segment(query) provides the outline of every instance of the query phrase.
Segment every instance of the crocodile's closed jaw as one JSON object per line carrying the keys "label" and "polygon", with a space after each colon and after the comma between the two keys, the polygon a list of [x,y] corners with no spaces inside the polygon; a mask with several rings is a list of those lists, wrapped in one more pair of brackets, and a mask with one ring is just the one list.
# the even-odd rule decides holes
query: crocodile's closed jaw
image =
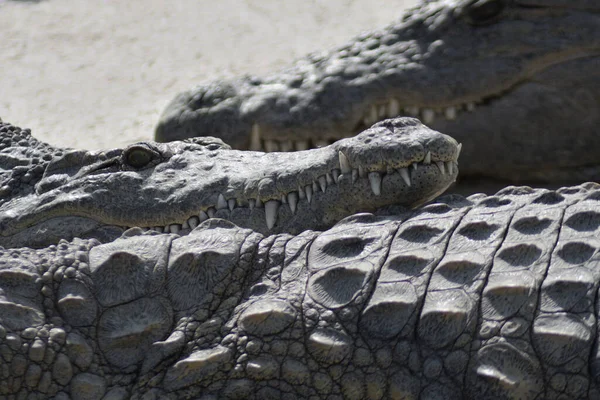
{"label": "crocodile's closed jaw", "polygon": [[[216,132],[235,147],[287,151],[325,145],[338,138],[352,135],[382,118],[401,115],[417,116],[426,124],[458,138],[466,144],[461,175],[517,181],[548,182],[578,181],[597,177],[599,163],[592,158],[600,147],[596,127],[600,122],[600,6],[575,2],[538,1],[533,4],[522,1],[490,1],[477,3],[502,3],[501,12],[482,21],[473,19],[486,17],[473,10],[475,1],[427,1],[399,22],[381,31],[363,35],[353,42],[326,55],[308,57],[282,73],[263,79],[247,78],[229,82],[216,82],[182,94],[167,108],[157,129],[157,139],[164,140]],[[576,146],[567,146],[570,136],[578,137]]]}
{"label": "crocodile's closed jaw", "polygon": [[[49,163],[42,178],[35,186],[35,192],[16,195],[0,205],[0,245],[15,247],[21,245],[37,246],[53,243],[59,238],[119,234],[124,229],[135,226],[165,232],[188,232],[209,217],[226,218],[241,226],[265,233],[287,232],[298,233],[307,229],[320,229],[330,226],[344,217],[360,211],[370,211],[386,205],[397,204],[412,206],[428,201],[445,190],[457,178],[457,160],[461,147],[450,137],[431,130],[414,119],[405,118],[384,121],[355,137],[342,140],[324,148],[292,153],[262,153],[231,150],[218,140],[210,139],[164,144],[144,143],[96,154],[83,151],[69,151]],[[113,225],[122,229],[115,231],[105,227]]]}

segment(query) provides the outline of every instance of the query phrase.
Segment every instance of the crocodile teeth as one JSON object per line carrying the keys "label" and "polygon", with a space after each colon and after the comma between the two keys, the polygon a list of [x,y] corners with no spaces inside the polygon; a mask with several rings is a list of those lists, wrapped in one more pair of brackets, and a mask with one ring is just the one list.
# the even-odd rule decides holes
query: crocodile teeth
{"label": "crocodile teeth", "polygon": [[289,204],[290,209],[293,215],[295,213],[297,206],[298,198],[298,194],[295,192],[290,192],[287,196],[287,200]]}
{"label": "crocodile teeth", "polygon": [[207,213],[203,211],[200,211],[199,215],[199,219],[201,223],[202,222],[208,219],[209,217]]}
{"label": "crocodile teeth", "polygon": [[326,173],[325,178],[326,176],[326,181],[327,185],[331,186],[334,183],[333,178],[331,175],[331,173]]}
{"label": "crocodile teeth", "polygon": [[426,155],[423,160],[423,163],[426,164],[430,164],[431,162],[431,153],[428,151]]}
{"label": "crocodile teeth", "polygon": [[399,102],[395,99],[391,99],[389,103],[388,104],[388,116],[393,117],[394,117],[400,114],[400,107]]}
{"label": "crocodile teeth", "polygon": [[265,208],[265,214],[266,222],[268,229],[270,229],[274,226],[277,219],[277,213],[280,205],[279,201],[275,200],[269,200],[264,204]]}
{"label": "crocodile teeth", "polygon": [[336,169],[333,169],[331,173],[331,175],[335,184],[338,184],[339,181],[340,171]]}
{"label": "crocodile teeth", "polygon": [[339,151],[338,154],[339,161],[340,167],[342,174],[350,173],[352,169],[351,168],[349,161],[346,155],[341,151]]}
{"label": "crocodile teeth", "polygon": [[444,174],[446,173],[444,163],[443,161],[435,161],[435,163],[440,170],[441,173]]}
{"label": "crocodile teeth", "polygon": [[287,140],[280,142],[280,151],[284,152],[288,152],[293,151],[293,144],[291,140]]}
{"label": "crocodile teeth", "polygon": [[404,181],[406,185],[410,187],[411,186],[411,182],[409,172],[407,168],[401,168],[397,170]]}
{"label": "crocodile teeth", "polygon": [[457,147],[457,152],[456,159],[457,161],[459,157],[462,149],[462,143],[459,143]]}
{"label": "crocodile teeth", "polygon": [[358,169],[359,177],[364,178],[366,175],[366,173],[363,167],[361,166],[359,166]]}
{"label": "crocodile teeth", "polygon": [[376,172],[369,172],[368,176],[373,193],[377,196],[379,196],[381,192],[381,185],[382,177],[380,173]]}
{"label": "crocodile teeth", "polygon": [[380,105],[378,111],[378,119],[381,118],[385,118],[386,116],[386,111],[387,113],[386,106],[384,105]]}
{"label": "crocodile teeth", "polygon": [[314,193],[318,192],[319,188],[319,187],[316,181],[313,181],[312,185],[313,193]]}
{"label": "crocodile teeth", "polygon": [[194,229],[199,225],[200,221],[198,217],[194,216],[193,216],[188,219],[187,223],[190,228],[191,229],[193,230]]}
{"label": "crocodile teeth", "polygon": [[358,171],[357,169],[353,169],[352,172],[352,183],[355,183],[357,181],[358,177]]}
{"label": "crocodile teeth", "polygon": [[213,218],[216,212],[215,208],[214,207],[210,207],[208,208],[206,214],[207,212],[208,217]]}
{"label": "crocodile teeth", "polygon": [[181,224],[181,228],[184,229],[189,229],[190,225],[189,227],[189,224],[187,220]]}
{"label": "crocodile teeth", "polygon": [[425,109],[422,111],[422,115],[423,121],[425,124],[430,124],[434,122],[435,116],[435,112],[431,109]]}
{"label": "crocodile teeth", "polygon": [[262,208],[263,206],[263,204],[260,198],[258,196],[255,203],[255,207],[258,208]]}
{"label": "crocodile teeth", "polygon": [[418,165],[416,162],[412,164],[413,169],[416,171],[417,171],[418,167]]}
{"label": "crocodile teeth", "polygon": [[230,211],[233,211],[234,207],[235,209],[236,204],[236,200],[234,199],[230,199],[226,202],[228,203],[228,207]]}
{"label": "crocodile teeth", "polygon": [[419,111],[420,111],[418,107],[407,107],[405,110],[408,115],[411,116],[416,117],[419,115]]}
{"label": "crocodile teeth", "polygon": [[449,107],[445,109],[445,117],[449,120],[453,120],[456,118],[457,112],[455,107]]}
{"label": "crocodile teeth", "polygon": [[295,142],[295,147],[297,151],[301,151],[306,150],[309,148],[309,144],[308,141],[304,140],[299,140]]}
{"label": "crocodile teeth", "polygon": [[318,178],[319,185],[320,187],[322,192],[325,192],[327,187],[327,181],[325,176],[323,175],[319,177]]}
{"label": "crocodile teeth", "polygon": [[179,224],[172,224],[168,226],[170,232],[173,233],[177,233],[181,230],[182,226]]}
{"label": "crocodile teeth", "polygon": [[453,162],[449,161],[447,162],[445,162],[446,171],[450,174],[454,173],[453,172]]}
{"label": "crocodile teeth", "polygon": [[217,201],[217,206],[215,207],[219,210],[222,209],[226,209],[228,206],[228,204],[223,195],[224,194],[219,194]]}
{"label": "crocodile teeth", "polygon": [[250,150],[256,151],[260,151],[262,149],[260,135],[260,129],[258,124],[253,124],[251,132],[250,141]]}
{"label": "crocodile teeth", "polygon": [[265,148],[266,152],[275,152],[279,151],[279,143],[273,140],[265,140]]}
{"label": "crocodile teeth", "polygon": [[252,211],[254,209],[255,205],[255,200],[253,199],[249,199],[248,202],[250,211]]}
{"label": "crocodile teeth", "polygon": [[313,192],[312,186],[311,185],[307,185],[305,188],[306,197],[309,204],[311,203]]}
{"label": "crocodile teeth", "polygon": [[302,187],[298,187],[298,194],[300,199],[302,199],[306,198],[306,194],[303,188]]}

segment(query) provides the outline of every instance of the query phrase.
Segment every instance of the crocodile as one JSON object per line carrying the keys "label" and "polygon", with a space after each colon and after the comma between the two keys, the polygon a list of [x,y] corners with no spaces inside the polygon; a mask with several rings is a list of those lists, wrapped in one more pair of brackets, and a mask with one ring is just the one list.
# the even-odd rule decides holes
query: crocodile
{"label": "crocodile", "polygon": [[408,11],[396,22],[382,29],[365,33],[344,45],[327,52],[311,54],[278,73],[263,77],[248,76],[203,84],[176,96],[163,112],[155,133],[156,140],[165,141],[209,134],[221,137],[235,148],[285,152],[323,146],[342,137],[352,136],[380,119],[402,115],[418,117],[427,125],[464,143],[460,183],[471,184],[497,182],[496,187],[509,183],[529,184],[573,184],[597,180],[600,175],[600,138],[597,127],[600,123],[600,3],[595,0],[426,0]]}
{"label": "crocodile", "polygon": [[25,248],[0,249],[0,397],[10,399],[237,399],[575,399],[600,397],[600,353],[598,329],[600,268],[600,184],[589,184],[555,190],[509,187],[494,195],[446,196],[415,210],[356,214],[342,220],[328,230],[265,235],[218,218],[207,219],[185,235],[130,228],[115,240],[103,243],[95,238],[77,238],[37,249]]}
{"label": "crocodile", "polygon": [[149,142],[135,143],[123,149],[91,151],[54,148],[33,138],[29,130],[0,122],[0,247],[42,247],[78,237],[108,241],[116,239],[127,229],[135,226],[167,233],[186,233],[211,217],[228,219],[238,225],[264,234],[285,232],[297,234],[308,229],[325,229],[345,217],[360,211],[371,211],[387,205],[396,204],[412,207],[427,202],[440,194],[455,180],[458,173],[457,162],[461,146],[451,137],[429,129],[413,117],[384,120],[354,137],[341,140],[322,148],[290,153],[269,153],[233,150],[220,139],[206,137],[164,144]]}

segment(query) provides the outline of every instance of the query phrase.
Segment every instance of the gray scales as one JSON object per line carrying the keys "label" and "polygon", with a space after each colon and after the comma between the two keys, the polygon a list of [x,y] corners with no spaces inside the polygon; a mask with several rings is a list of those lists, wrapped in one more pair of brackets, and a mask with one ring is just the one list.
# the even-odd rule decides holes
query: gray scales
{"label": "gray scales", "polygon": [[[92,152],[57,149],[34,139],[29,132],[5,123],[0,126],[2,201],[0,215],[3,248],[0,252],[0,396],[5,398],[62,399],[303,398],[393,399],[598,398],[600,378],[600,353],[597,328],[599,271],[600,185],[590,184],[556,190],[509,187],[496,195],[448,196],[412,211],[391,204],[398,200],[408,205],[422,202],[449,185],[458,172],[454,163],[460,149],[455,141],[420,124],[416,119],[382,121],[359,135],[324,148],[297,153],[308,159],[326,160],[314,172],[316,190],[294,206],[281,203],[272,229],[266,227],[268,197],[252,207],[260,219],[235,219],[234,210],[250,208],[220,200],[227,182],[220,179],[212,187],[207,176],[224,168],[231,176],[244,168],[237,162],[247,157],[249,170],[267,169],[276,160],[282,169],[298,164],[293,153],[263,154],[231,150],[217,138],[202,138],[169,144],[141,143],[122,149]],[[297,235],[285,231],[301,228],[285,219],[323,206],[339,200],[345,184],[359,199],[368,199],[377,213],[350,215],[325,232],[304,229]],[[146,203],[136,214],[127,204],[146,198],[128,197],[127,191],[143,194],[158,187],[172,195],[162,197],[163,212]],[[184,184],[196,185],[195,214],[189,218]],[[223,219],[199,219],[211,209],[249,227],[240,227]],[[330,170],[331,180],[321,191],[319,175]],[[162,213],[170,229],[151,227]],[[128,212],[110,214],[119,207],[105,203],[107,195]],[[374,169],[381,181],[359,171],[360,167]],[[205,177],[198,167],[209,161],[212,166]],[[168,224],[185,215],[187,224]],[[403,177],[402,168],[408,168],[410,186]],[[167,198],[183,201],[165,206]],[[386,191],[394,191],[396,198],[385,198]]]}
{"label": "gray scales", "polygon": [[156,140],[163,141],[206,135],[219,136],[235,148],[263,149],[267,151],[287,151],[322,146],[340,138],[353,135],[381,119],[402,115],[418,117],[427,125],[464,143],[460,184],[470,187],[461,191],[501,188],[508,183],[562,185],[599,180],[600,135],[597,128],[600,124],[600,3],[596,0],[429,0],[408,11],[396,22],[383,29],[363,34],[339,48],[300,59],[283,71],[264,77],[250,76],[204,84],[178,95],[164,111],[156,131]]}
{"label": "gray scales", "polygon": [[[189,232],[165,233],[133,227],[116,239],[76,238],[36,249],[27,246],[0,250],[0,395],[4,398],[97,400],[136,399],[295,399],[299,398],[356,399],[528,399],[599,398],[600,350],[598,343],[598,289],[600,281],[600,184],[587,184],[557,190],[508,187],[496,195],[448,196],[412,211],[353,214],[322,233],[308,230],[296,235],[281,233],[268,236],[221,219],[207,219]],[[48,147],[31,139],[21,140],[23,157],[32,146],[43,153]]]}

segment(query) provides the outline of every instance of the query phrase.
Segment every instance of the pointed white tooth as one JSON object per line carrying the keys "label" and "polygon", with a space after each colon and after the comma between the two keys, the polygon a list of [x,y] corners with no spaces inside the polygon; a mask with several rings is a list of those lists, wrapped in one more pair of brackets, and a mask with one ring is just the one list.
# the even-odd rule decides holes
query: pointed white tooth
{"label": "pointed white tooth", "polygon": [[164,227],[164,231],[165,233],[169,233],[170,231],[170,225],[165,225]]}
{"label": "pointed white tooth", "polygon": [[320,188],[322,192],[325,192],[327,187],[327,181],[325,176],[323,175],[319,177],[318,176],[318,180]]}
{"label": "pointed white tooth", "polygon": [[341,171],[337,169],[333,169],[331,173],[333,180],[335,184],[338,184],[339,180],[340,172]]}
{"label": "pointed white tooth", "polygon": [[391,99],[388,104],[388,116],[390,117],[394,117],[399,115],[400,113],[400,107],[399,102],[395,99]]}
{"label": "pointed white tooth", "polygon": [[332,173],[326,173],[325,178],[326,176],[326,182],[328,186],[329,184],[329,186],[333,184],[334,183],[333,178],[331,174]]}
{"label": "pointed white tooth", "polygon": [[445,115],[446,119],[450,120],[454,120],[456,117],[456,107],[449,107],[445,109]]}
{"label": "pointed white tooth", "polygon": [[293,151],[293,142],[290,140],[285,140],[281,142],[280,143],[280,151],[284,152],[288,152]]}
{"label": "pointed white tooth", "polygon": [[339,161],[341,172],[344,174],[348,173],[351,171],[351,167],[348,159],[345,154],[341,151],[339,151],[338,154]]}
{"label": "pointed white tooth", "polygon": [[431,162],[431,153],[428,151],[423,160],[423,163],[426,164],[430,164]]}
{"label": "pointed white tooth", "polygon": [[319,188],[319,186],[318,186],[316,181],[313,181],[312,185],[313,193],[314,193],[318,192]]}
{"label": "pointed white tooth", "polygon": [[387,115],[386,105],[380,105],[378,111],[378,119],[381,119],[386,117]]}
{"label": "pointed white tooth", "polygon": [[195,216],[193,216],[189,218],[187,222],[190,228],[191,229],[193,230],[194,229],[199,225],[200,221],[199,217]]}
{"label": "pointed white tooth", "polygon": [[171,233],[178,233],[181,229],[181,225],[177,224],[172,224],[168,226]]}
{"label": "pointed white tooth", "polygon": [[404,181],[406,185],[410,187],[411,185],[410,175],[409,172],[407,168],[399,168],[398,171]]}
{"label": "pointed white tooth", "polygon": [[283,204],[287,204],[287,195],[283,194],[282,193],[281,199],[281,203]]}
{"label": "pointed white tooth", "polygon": [[315,143],[316,147],[318,147],[319,148],[328,146],[328,141],[324,139],[319,139],[321,140],[316,140]]}
{"label": "pointed white tooth", "polygon": [[236,199],[229,199],[227,202],[229,210],[232,212],[236,205]]}
{"label": "pointed white tooth", "polygon": [[306,195],[304,189],[302,187],[298,187],[298,193],[299,199],[305,199],[306,197]]}
{"label": "pointed white tooth", "polygon": [[207,214],[209,218],[213,218],[216,212],[215,208],[213,207],[209,207],[206,213],[207,213]]}
{"label": "pointed white tooth", "polygon": [[201,223],[202,222],[208,219],[209,217],[207,213],[203,211],[200,211],[199,215],[199,219]]}
{"label": "pointed white tooth", "polygon": [[381,192],[381,184],[382,178],[380,173],[378,172],[369,172],[368,176],[373,193],[377,196],[379,196]]}
{"label": "pointed white tooth", "polygon": [[268,152],[278,152],[279,150],[279,144],[277,141],[273,140],[265,140],[265,151]]}
{"label": "pointed white tooth", "polygon": [[450,174],[454,173],[453,172],[453,162],[451,161],[447,161],[449,162],[445,162],[446,171]]}
{"label": "pointed white tooth", "polygon": [[217,206],[215,207],[219,210],[220,209],[226,209],[228,206],[227,202],[224,197],[223,194],[219,194],[217,201]]}
{"label": "pointed white tooth", "polygon": [[290,209],[293,215],[294,214],[295,214],[297,206],[298,200],[298,193],[296,192],[290,192],[287,196],[287,200],[289,204]]}
{"label": "pointed white tooth", "polygon": [[435,118],[435,114],[434,110],[430,109],[425,109],[422,111],[422,115],[423,123],[426,124],[430,124],[434,122]]}
{"label": "pointed white tooth", "polygon": [[458,143],[457,150],[456,159],[454,160],[458,160],[459,157],[462,149],[462,143],[460,143],[459,145]]}
{"label": "pointed white tooth", "polygon": [[364,178],[366,175],[366,173],[363,167],[361,166],[358,167],[359,176],[362,178]]}
{"label": "pointed white tooth", "polygon": [[309,205],[310,204],[312,199],[313,191],[312,185],[307,185],[305,188],[306,197],[308,201]]}
{"label": "pointed white tooth", "polygon": [[417,107],[406,107],[405,110],[407,115],[415,117],[418,117],[420,109]]}
{"label": "pointed white tooth", "polygon": [[255,207],[258,208],[262,208],[263,206],[263,204],[260,198],[258,197],[256,198]]}
{"label": "pointed white tooth", "polygon": [[357,181],[359,174],[358,176],[358,171],[357,169],[353,169],[352,172],[352,183],[354,183]]}
{"label": "pointed white tooth", "polygon": [[417,171],[418,167],[418,163],[416,162],[415,161],[412,165],[412,166],[415,171]]}
{"label": "pointed white tooth", "polygon": [[187,220],[185,222],[181,224],[181,228],[183,229],[187,229],[189,228],[189,224]]}
{"label": "pointed white tooth", "polygon": [[295,147],[297,151],[301,151],[306,150],[309,148],[309,144],[307,140],[299,140],[295,142]]}
{"label": "pointed white tooth", "polygon": [[250,212],[251,211],[253,210],[255,206],[255,201],[256,203],[255,199],[250,199],[248,200]]}
{"label": "pointed white tooth", "polygon": [[440,161],[435,161],[435,163],[440,170],[441,173],[444,174],[446,173],[445,169],[444,162]]}
{"label": "pointed white tooth", "polygon": [[265,214],[266,222],[268,229],[270,229],[274,226],[277,219],[277,215],[280,204],[280,202],[276,200],[270,200],[265,203]]}
{"label": "pointed white tooth", "polygon": [[250,141],[250,150],[256,151],[260,151],[262,149],[260,135],[260,130],[259,125],[255,123],[252,127]]}
{"label": "pointed white tooth", "polygon": [[466,110],[470,112],[474,111],[475,107],[475,103],[474,102],[470,102],[466,104]]}

